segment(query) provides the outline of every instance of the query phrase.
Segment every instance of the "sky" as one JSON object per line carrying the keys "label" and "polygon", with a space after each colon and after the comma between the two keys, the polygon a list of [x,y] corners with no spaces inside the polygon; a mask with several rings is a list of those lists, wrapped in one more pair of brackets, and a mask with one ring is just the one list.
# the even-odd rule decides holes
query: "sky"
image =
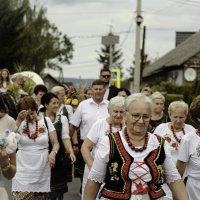
{"label": "sky", "polygon": [[[114,34],[119,36],[120,40],[116,47],[121,49],[124,61],[122,66],[125,77],[129,77],[127,70],[132,64],[135,53],[135,34],[136,26],[135,21],[137,0],[31,0],[38,4],[44,6],[47,10],[47,17],[51,23],[54,23],[58,28],[61,31],[69,37],[74,45],[74,49],[73,58],[70,64],[64,64],[63,67],[64,77],[70,77],[82,79],[85,78],[99,78],[99,72],[102,66],[97,62],[98,52],[102,46],[101,41],[102,36],[107,35],[111,29]],[[200,17],[199,13],[200,7],[200,0],[142,0],[142,15],[144,20],[140,27],[146,26],[145,52],[152,61],[162,56],[175,47],[175,35],[176,31],[199,31],[200,27]],[[59,75],[59,71],[45,70],[55,77]]]}

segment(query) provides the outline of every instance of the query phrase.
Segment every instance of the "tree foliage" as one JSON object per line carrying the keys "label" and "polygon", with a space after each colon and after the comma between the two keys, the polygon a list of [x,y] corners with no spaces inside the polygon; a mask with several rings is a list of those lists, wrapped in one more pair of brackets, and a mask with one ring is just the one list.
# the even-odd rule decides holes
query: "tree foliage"
{"label": "tree foliage", "polygon": [[0,68],[7,67],[10,71],[12,73],[16,72],[16,70],[25,70],[34,71],[39,74],[45,67],[54,68],[59,67],[63,63],[69,63],[72,58],[73,46],[67,35],[61,33],[55,25],[49,22],[49,21],[46,17],[46,9],[42,7],[38,7],[37,5],[31,6],[28,0],[0,0],[0,47],[1,45],[0,54]]}

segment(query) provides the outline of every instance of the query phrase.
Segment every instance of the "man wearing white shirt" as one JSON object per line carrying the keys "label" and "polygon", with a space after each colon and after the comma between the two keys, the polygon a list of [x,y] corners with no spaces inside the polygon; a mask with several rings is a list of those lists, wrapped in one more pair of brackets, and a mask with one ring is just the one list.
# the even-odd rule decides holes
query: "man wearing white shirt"
{"label": "man wearing white shirt", "polygon": [[108,116],[108,108],[107,110],[108,105],[108,101],[104,99],[103,98],[105,91],[105,85],[103,81],[99,79],[96,79],[92,84],[92,88],[93,94],[92,98],[85,100],[80,103],[70,121],[70,135],[73,136],[73,144],[76,145],[78,141],[76,136],[75,133],[78,127],[80,126],[80,133],[81,141],[85,139],[92,125],[99,119],[100,119],[104,118]]}

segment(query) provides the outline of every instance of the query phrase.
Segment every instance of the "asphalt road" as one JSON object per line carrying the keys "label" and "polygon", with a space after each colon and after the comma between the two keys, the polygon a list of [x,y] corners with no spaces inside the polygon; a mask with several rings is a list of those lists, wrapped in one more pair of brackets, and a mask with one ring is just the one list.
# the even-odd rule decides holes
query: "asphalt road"
{"label": "asphalt road", "polygon": [[67,192],[64,196],[64,200],[81,200],[81,196],[79,194],[81,182],[80,183],[80,178],[73,178],[73,181],[72,182],[68,184],[69,188],[68,193]]}

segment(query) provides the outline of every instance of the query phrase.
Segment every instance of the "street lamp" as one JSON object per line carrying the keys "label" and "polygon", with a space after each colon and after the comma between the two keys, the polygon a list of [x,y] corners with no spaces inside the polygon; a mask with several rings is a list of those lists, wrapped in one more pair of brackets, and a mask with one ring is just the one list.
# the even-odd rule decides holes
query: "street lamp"
{"label": "street lamp", "polygon": [[143,21],[143,17],[141,15],[137,15],[136,19],[135,20],[137,25],[140,26]]}

